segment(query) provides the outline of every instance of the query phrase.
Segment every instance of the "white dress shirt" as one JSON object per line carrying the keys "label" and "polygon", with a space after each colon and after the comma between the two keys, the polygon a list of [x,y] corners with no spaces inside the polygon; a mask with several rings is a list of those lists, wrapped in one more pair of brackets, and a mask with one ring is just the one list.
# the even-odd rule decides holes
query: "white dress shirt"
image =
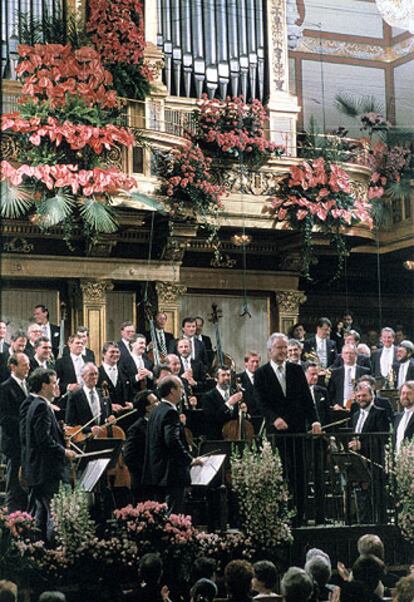
{"label": "white dress shirt", "polygon": [[249,370],[245,369],[245,371],[252,385],[254,385],[254,373],[250,372]]}
{"label": "white dress shirt", "polygon": [[188,357],[180,356],[183,364],[184,370],[184,371],[192,369],[191,362],[191,358],[189,355]]}
{"label": "white dress shirt", "polygon": [[277,364],[272,360],[271,359],[270,363],[282,389],[284,396],[286,396],[286,361],[281,364]]}
{"label": "white dress shirt", "polygon": [[394,357],[394,347],[393,346],[389,347],[383,347],[380,357],[380,364],[381,374],[384,378],[388,378],[393,363]]}
{"label": "white dress shirt", "polygon": [[346,403],[352,396],[353,392],[353,388],[356,377],[356,364],[351,366],[344,364],[344,387],[343,391],[344,401],[344,406]]}
{"label": "white dress shirt", "polygon": [[406,382],[408,369],[410,363],[410,359],[406,360],[406,361],[399,364],[398,375],[398,379],[397,388],[399,388]]}
{"label": "white dress shirt", "polygon": [[404,413],[400,421],[397,429],[396,442],[396,452],[398,453],[401,445],[403,441],[406,429],[411,418],[414,414],[414,407],[408,409],[404,409]]}
{"label": "white dress shirt", "polygon": [[72,360],[74,366],[77,382],[78,384],[82,384],[83,380],[81,375],[81,371],[85,363],[81,353],[79,356],[72,353],[70,353],[70,356]]}
{"label": "white dress shirt", "polygon": [[371,409],[374,405],[374,403],[372,400],[371,404],[364,409],[360,407],[360,412],[357,423],[355,428],[355,432],[357,433],[361,433],[363,429],[365,423]]}
{"label": "white dress shirt", "polygon": [[328,361],[327,352],[327,342],[326,338],[321,338],[317,335],[315,335],[316,345],[316,352],[319,358],[321,366],[322,365],[325,369],[327,366]]}
{"label": "white dress shirt", "polygon": [[[83,391],[87,399],[92,415],[95,419],[96,424],[99,424],[99,420],[101,412],[101,410],[98,393],[95,388],[91,389],[83,385]],[[91,393],[93,393],[93,402],[92,397]]]}
{"label": "white dress shirt", "polygon": [[114,387],[116,387],[118,379],[118,369],[117,365],[110,365],[104,362],[103,361],[102,365],[106,374],[107,374],[112,383]]}

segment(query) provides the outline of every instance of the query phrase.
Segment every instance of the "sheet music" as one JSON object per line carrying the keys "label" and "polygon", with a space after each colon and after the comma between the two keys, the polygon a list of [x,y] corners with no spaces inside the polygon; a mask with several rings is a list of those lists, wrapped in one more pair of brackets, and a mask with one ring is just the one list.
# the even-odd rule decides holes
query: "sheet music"
{"label": "sheet music", "polygon": [[221,468],[226,456],[225,454],[216,454],[203,458],[203,465],[199,466],[193,466],[191,469],[191,485],[199,485],[206,486],[210,484],[210,483]]}
{"label": "sheet music", "polygon": [[94,487],[97,483],[110,462],[110,458],[103,458],[95,460],[89,461],[82,475],[80,480],[80,484],[81,488],[88,492],[92,492]]}

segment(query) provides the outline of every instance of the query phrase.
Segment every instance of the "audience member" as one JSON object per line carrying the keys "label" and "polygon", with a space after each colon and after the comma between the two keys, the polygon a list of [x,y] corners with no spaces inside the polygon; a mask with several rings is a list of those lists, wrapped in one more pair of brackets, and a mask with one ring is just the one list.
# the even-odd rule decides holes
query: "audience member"
{"label": "audience member", "polygon": [[0,580],[0,602],[17,602],[17,585],[11,581],[5,580]]}
{"label": "audience member", "polygon": [[233,560],[227,564],[224,574],[226,590],[227,590],[229,601],[234,602],[248,602],[252,599],[250,595],[251,583],[254,576],[253,566],[245,560]]}
{"label": "audience member", "polygon": [[364,589],[370,602],[379,602],[382,600],[383,590],[382,580],[385,573],[385,566],[382,560],[371,554],[368,555],[360,556],[353,565],[352,570],[352,579],[363,584]]}
{"label": "audience member", "polygon": [[216,580],[216,568],[217,564],[214,559],[202,556],[196,559],[193,564],[192,568],[191,577],[191,582],[195,583],[197,581],[203,578],[214,581]]}
{"label": "audience member", "polygon": [[254,576],[252,580],[252,589],[256,594],[252,600],[260,600],[260,602],[271,602],[277,600],[281,600],[281,597],[277,594],[273,592],[277,582],[277,570],[273,562],[266,560],[256,562],[253,566],[254,572]]}
{"label": "audience member", "polygon": [[39,597],[39,598],[38,602],[66,602],[66,597],[64,593],[57,591],[44,591]]}
{"label": "audience member", "polygon": [[411,574],[403,577],[397,582],[395,592],[392,598],[393,602],[413,602],[414,598],[414,575]]}
{"label": "audience member", "polygon": [[206,578],[201,578],[195,583],[191,589],[190,593],[191,597],[191,602],[213,602],[218,592],[217,586],[214,581]]}
{"label": "audience member", "polygon": [[313,591],[313,582],[310,576],[303,569],[296,567],[290,567],[284,575],[281,582],[281,588],[284,599],[285,602],[304,602],[311,599]]}
{"label": "audience member", "polygon": [[149,553],[143,556],[139,564],[140,587],[139,588],[137,594],[134,598],[130,597],[136,602],[167,602],[169,599],[169,592],[166,586],[161,587],[161,580],[163,572],[163,564],[159,554]]}

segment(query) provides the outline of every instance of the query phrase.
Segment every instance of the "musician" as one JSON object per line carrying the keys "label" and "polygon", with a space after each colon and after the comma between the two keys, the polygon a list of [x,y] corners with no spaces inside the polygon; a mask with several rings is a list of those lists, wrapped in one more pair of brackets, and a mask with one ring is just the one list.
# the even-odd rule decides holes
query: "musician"
{"label": "musician", "polygon": [[[195,318],[191,317],[185,317],[182,321],[182,338],[188,339],[190,343],[191,353],[191,358],[197,360],[201,361],[207,371],[209,362],[206,349],[204,343],[196,337],[196,322]],[[174,345],[170,347],[170,353],[177,353],[176,346],[176,341]]]}
{"label": "musician", "polygon": [[[87,327],[80,325],[75,332],[77,336],[82,339],[83,345],[82,356],[85,363],[88,362],[96,363],[95,360],[95,356],[94,351],[88,348],[89,338],[89,331]],[[66,344],[63,349],[62,355],[66,355],[70,353],[69,347]]]}
{"label": "musician", "polygon": [[295,339],[289,339],[288,342],[287,355],[287,359],[290,363],[294,363],[304,367],[304,362],[301,361],[303,350],[303,344],[299,341]]}
{"label": "musician", "polygon": [[129,380],[123,369],[119,366],[120,352],[118,344],[113,341],[109,341],[104,344],[102,351],[102,363],[98,370],[99,374],[98,387],[102,389],[103,382],[107,388],[113,412],[116,414],[120,412],[133,409],[132,401],[134,392]]}
{"label": "musician", "polygon": [[129,428],[127,434],[127,438],[123,448],[123,456],[130,472],[132,484],[132,489],[135,503],[150,499],[150,493],[141,485],[144,461],[148,423],[149,418],[153,410],[159,403],[158,397],[152,392],[147,389],[137,394],[134,400],[134,404],[137,410],[136,415],[137,419]]}
{"label": "musician", "polygon": [[53,523],[50,511],[50,503],[53,497],[57,493],[60,481],[66,480],[66,460],[75,458],[75,452],[65,447],[64,436],[56,420],[51,405],[56,392],[57,378],[56,372],[50,369],[37,368],[30,376],[28,384],[33,396],[23,419],[25,423],[21,431],[25,436],[22,458],[23,470],[29,489],[29,493],[35,505],[35,525],[40,531],[42,539],[50,544],[53,539]]}
{"label": "musician", "polygon": [[261,362],[261,358],[259,353],[253,350],[246,353],[244,357],[244,362],[245,370],[241,373],[237,375],[238,380],[243,388],[243,399],[247,406],[248,413],[252,416],[260,415],[260,410],[254,386],[254,382],[255,374]]}
{"label": "musician", "polygon": [[18,510],[25,511],[27,504],[27,496],[20,485],[18,475],[21,462],[21,449],[19,433],[19,415],[21,404],[27,398],[29,393],[26,379],[28,375],[30,366],[28,357],[21,352],[10,357],[8,362],[11,373],[11,377],[0,385],[0,416],[1,438],[1,450],[6,458],[6,481],[5,488],[7,511],[11,513]]}
{"label": "musician", "polygon": [[56,359],[59,353],[60,331],[59,326],[49,323],[49,311],[46,306],[42,304],[39,304],[34,307],[33,314],[33,318],[36,324],[40,325],[42,329],[42,334],[46,337],[51,341],[53,354]]}
{"label": "musician", "polygon": [[136,332],[135,327],[131,321],[124,321],[121,325],[120,329],[121,331],[121,338],[118,342],[120,353],[120,364],[125,368],[127,372],[131,372],[135,370],[135,364],[131,356],[132,350],[132,345],[135,340]]}
{"label": "musician", "polygon": [[328,393],[327,389],[319,385],[318,386],[319,368],[317,362],[307,361],[304,366],[306,379],[309,386],[310,391],[314,406],[318,421],[323,425],[329,423],[329,406]]}
{"label": "musician", "polygon": [[306,331],[305,326],[303,323],[299,322],[294,324],[289,331],[289,338],[292,338],[300,342],[300,343],[304,344],[306,337]]}
{"label": "musician", "polygon": [[180,374],[181,378],[187,381],[188,384],[196,389],[202,390],[206,375],[206,370],[204,364],[200,361],[191,358],[191,351],[190,342],[188,339],[182,338],[177,341],[177,354],[180,360],[181,367]]}
{"label": "musician", "polygon": [[239,404],[243,398],[243,393],[239,391],[235,393],[231,391],[231,370],[224,367],[218,367],[215,375],[216,387],[203,396],[201,402],[206,419],[206,434],[208,439],[213,440],[218,440],[222,439],[222,429],[225,423],[233,419],[237,419],[238,414]]}
{"label": "musician", "polygon": [[17,330],[13,335],[11,335],[10,339],[9,356],[17,353],[24,353],[27,344],[27,340],[26,333],[22,330]]}
{"label": "musician", "polygon": [[394,366],[395,376],[395,380],[398,390],[407,381],[414,380],[414,361],[413,357],[414,353],[414,344],[408,340],[403,340],[398,345],[396,353],[397,362]]}
{"label": "musician", "polygon": [[[165,312],[160,311],[156,313],[154,319],[155,333],[157,346],[160,353],[165,357],[168,353],[169,348],[174,345],[174,334],[165,331],[165,327],[169,318]],[[150,341],[150,333],[147,333],[146,338]]]}
{"label": "musician", "polygon": [[356,360],[356,350],[354,345],[347,344],[343,346],[341,353],[344,365],[341,367],[333,369],[328,386],[328,391],[330,403],[334,410],[342,410],[348,406],[350,407],[354,391],[354,383],[362,376],[370,373],[369,369],[357,365]]}
{"label": "musician", "polygon": [[122,361],[122,355],[120,365],[131,384],[132,389],[136,392],[143,388],[152,388],[153,374],[153,364],[146,354],[146,337],[142,334],[137,334],[131,341],[132,348],[130,356],[130,361],[126,363]]}
{"label": "musician", "polygon": [[[348,448],[354,452],[358,452],[363,456],[378,464],[383,465],[384,461],[384,450],[387,440],[377,435],[370,438],[367,434],[389,432],[389,424],[385,410],[374,405],[375,393],[368,383],[361,382],[356,385],[355,392],[355,398],[359,408],[351,417],[351,427],[357,436],[348,443]],[[371,476],[371,483],[360,482],[357,491],[358,522],[364,524],[373,522],[373,518],[377,522],[383,522],[385,515],[383,491],[385,487],[385,479],[384,472],[371,463],[369,469]]]}
{"label": "musician", "polygon": [[93,363],[86,363],[81,370],[81,374],[83,385],[68,398],[65,423],[70,426],[80,426],[85,424],[95,417],[94,423],[83,430],[86,432],[91,431],[95,436],[99,431],[99,427],[106,422],[114,422],[115,418],[113,414],[110,399],[103,396],[101,391],[97,389],[97,385],[99,376],[98,368]]}
{"label": "musician", "polygon": [[399,400],[402,411],[396,415],[394,423],[394,434],[393,436],[394,448],[397,454],[399,452],[402,442],[411,439],[414,435],[414,380],[410,380],[403,384],[400,389],[400,398]]}
{"label": "musician", "polygon": [[159,499],[166,502],[170,513],[182,513],[184,509],[184,500],[185,488],[191,484],[190,469],[191,465],[202,464],[202,459],[195,459],[191,456],[177,410],[177,406],[182,398],[183,390],[182,384],[179,378],[175,376],[169,376],[159,382],[158,391],[162,401],[154,409],[149,417],[142,482],[144,486],[151,487]]}
{"label": "musician", "polygon": [[41,327],[37,323],[33,323],[28,326],[27,331],[27,337],[28,341],[24,353],[28,356],[30,361],[34,357],[35,353],[35,341],[44,335]]}
{"label": "musician", "polygon": [[198,402],[197,397],[193,393],[191,386],[188,380],[181,378],[182,366],[180,359],[176,354],[168,354],[165,359],[167,365],[172,375],[179,376],[184,388],[183,400],[185,408],[193,408],[197,406]]}
{"label": "musician", "polygon": [[50,340],[46,337],[42,335],[35,340],[34,345],[34,353],[32,357],[29,357],[30,361],[30,372],[40,367],[45,368],[43,369],[53,368],[54,360],[53,361],[52,346]]}
{"label": "musician", "polygon": [[[360,336],[358,332],[354,330],[350,330],[349,332],[345,333],[344,340],[344,345],[352,345],[356,347],[357,353],[356,360],[356,364],[364,367],[369,369],[369,372],[371,372],[371,363],[369,357],[358,352],[358,346],[360,342]],[[342,353],[336,357],[335,361],[332,366],[332,368],[342,367],[344,362],[343,361]]]}
{"label": "musician", "polygon": [[[358,383],[365,382],[369,384],[373,390],[375,395],[374,401],[374,405],[385,410],[389,422],[391,425],[394,421],[394,411],[390,401],[387,397],[381,396],[377,389],[378,387],[378,383],[374,377],[369,374],[365,374],[358,379]],[[351,414],[359,408],[356,402],[351,406]]]}
{"label": "musician", "polygon": [[308,338],[304,343],[304,353],[316,353],[320,360],[321,366],[324,368],[331,366],[335,360],[337,352],[335,342],[329,338],[332,327],[331,321],[325,317],[320,317],[316,325],[316,334]]}
{"label": "musician", "polygon": [[388,380],[393,373],[393,367],[397,362],[397,347],[394,345],[395,333],[393,329],[389,327],[384,327],[381,331],[381,335],[380,339],[382,344],[382,347],[373,353],[371,358],[372,368],[372,373],[374,377],[379,379],[382,378]]}
{"label": "musician", "polygon": [[[255,376],[255,386],[262,413],[266,420],[268,434],[305,433],[310,424],[313,433],[318,435],[321,431],[321,425],[317,418],[316,412],[303,369],[297,365],[287,362],[287,337],[282,333],[274,332],[267,341],[267,347],[271,360],[257,370]],[[303,516],[304,508],[305,485],[304,480],[305,470],[303,458],[303,447],[301,438],[288,438],[284,440],[277,438],[276,442],[279,448],[284,469],[293,491],[293,497],[297,507],[296,524],[300,526]]]}
{"label": "musician", "polygon": [[74,392],[80,389],[83,383],[81,374],[85,363],[82,354],[84,346],[82,338],[75,334],[69,337],[68,340],[69,354],[66,354],[56,361],[56,369],[59,379],[59,384],[62,394],[69,392]]}
{"label": "musician", "polygon": [[214,354],[213,349],[211,338],[208,336],[203,334],[204,323],[204,319],[200,316],[195,316],[196,326],[196,338],[203,343],[206,349],[208,361],[209,363],[207,368],[210,368],[214,358]]}
{"label": "musician", "polygon": [[5,338],[7,334],[7,325],[5,321],[4,320],[0,320],[0,354],[4,354],[3,353],[7,356],[9,351],[10,346],[7,342]]}

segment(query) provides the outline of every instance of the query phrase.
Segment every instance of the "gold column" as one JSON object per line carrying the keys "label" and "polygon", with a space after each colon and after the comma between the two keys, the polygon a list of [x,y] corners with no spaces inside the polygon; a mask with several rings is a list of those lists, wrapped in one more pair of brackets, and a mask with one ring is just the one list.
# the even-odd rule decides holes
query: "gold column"
{"label": "gold column", "polygon": [[163,311],[167,314],[168,320],[166,330],[168,331],[172,331],[175,337],[178,337],[181,330],[181,318],[180,314],[181,310],[181,297],[185,294],[187,289],[185,286],[171,282],[156,282],[156,289],[158,297],[158,305],[159,311]]}
{"label": "gold column", "polygon": [[94,352],[97,359],[100,358],[103,344],[106,340],[106,312],[107,300],[106,295],[107,291],[111,291],[114,287],[113,283],[108,280],[95,281],[91,280],[81,280],[80,285],[82,291],[83,303],[83,323],[89,330],[89,346]]}
{"label": "gold column", "polygon": [[276,297],[278,312],[278,328],[280,332],[287,333],[293,324],[298,321],[300,305],[306,301],[306,296],[303,292],[294,290],[282,290],[276,292]]}

